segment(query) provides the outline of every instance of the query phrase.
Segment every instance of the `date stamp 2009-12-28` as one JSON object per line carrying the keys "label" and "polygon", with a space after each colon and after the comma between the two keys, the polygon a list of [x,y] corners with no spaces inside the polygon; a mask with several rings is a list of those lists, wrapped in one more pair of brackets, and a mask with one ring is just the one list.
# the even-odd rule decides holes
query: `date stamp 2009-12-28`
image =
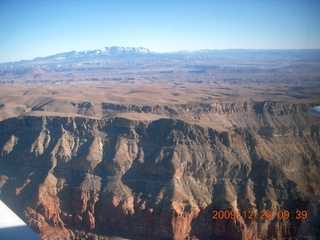
{"label": "date stamp 2009-12-28", "polygon": [[289,219],[304,220],[308,218],[308,212],[305,210],[299,210],[291,211],[291,212],[287,210],[279,210],[275,213],[270,210],[259,210],[261,211],[256,210],[248,209],[250,210],[245,210],[241,212],[240,212],[233,210],[213,210],[213,214],[212,219],[221,219],[219,220],[226,219],[230,219],[243,218],[244,220],[249,219],[247,220],[262,219],[274,219],[275,217],[279,219],[285,219],[283,220]]}

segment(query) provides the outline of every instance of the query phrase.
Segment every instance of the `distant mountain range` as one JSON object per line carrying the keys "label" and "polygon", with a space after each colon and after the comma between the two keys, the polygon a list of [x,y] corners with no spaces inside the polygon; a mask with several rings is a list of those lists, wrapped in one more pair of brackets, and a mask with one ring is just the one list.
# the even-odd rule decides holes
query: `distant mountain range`
{"label": "distant mountain range", "polygon": [[191,51],[185,50],[172,52],[160,53],[152,51],[146,48],[140,47],[129,47],[113,46],[111,47],[104,47],[100,49],[92,50],[78,51],[74,51],[59,53],[52,55],[44,57],[37,57],[31,60],[24,60],[12,62],[8,62],[0,63],[0,67],[15,66],[21,64],[45,61],[58,61],[56,60],[77,61],[99,59],[103,59],[107,57],[118,58],[136,57],[169,56],[177,55],[180,56],[184,56],[188,55],[193,56],[200,56],[229,57],[240,57],[238,56],[247,57],[264,57],[268,54],[272,54],[274,56],[279,56],[285,54],[285,55],[289,54],[290,56],[303,54],[320,55],[320,49],[289,50],[285,50],[277,49],[273,50],[255,49],[227,49],[223,50],[211,49],[197,50]]}
{"label": "distant mountain range", "polygon": [[36,60],[48,60],[72,58],[88,57],[107,56],[115,56],[126,55],[147,54],[152,54],[153,52],[148,49],[141,47],[136,48],[134,47],[125,47],[113,46],[111,47],[106,47],[99,49],[94,50],[78,51],[73,51],[55,54],[56,55],[52,55],[45,57],[38,57],[32,60],[38,61]]}

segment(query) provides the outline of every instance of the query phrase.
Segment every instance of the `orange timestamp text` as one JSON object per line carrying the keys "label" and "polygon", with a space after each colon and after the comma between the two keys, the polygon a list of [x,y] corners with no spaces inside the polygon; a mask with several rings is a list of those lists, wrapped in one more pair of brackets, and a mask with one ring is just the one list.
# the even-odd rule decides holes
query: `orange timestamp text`
{"label": "orange timestamp text", "polygon": [[241,212],[240,212],[233,210],[213,210],[213,214],[212,219],[232,219],[241,218],[250,220],[259,219],[274,219],[275,217],[279,219],[291,219],[302,220],[307,219],[309,213],[305,210],[297,210],[293,211],[283,210],[278,210],[278,211],[274,213],[270,210],[265,210],[255,211],[251,209],[249,210],[245,210]]}

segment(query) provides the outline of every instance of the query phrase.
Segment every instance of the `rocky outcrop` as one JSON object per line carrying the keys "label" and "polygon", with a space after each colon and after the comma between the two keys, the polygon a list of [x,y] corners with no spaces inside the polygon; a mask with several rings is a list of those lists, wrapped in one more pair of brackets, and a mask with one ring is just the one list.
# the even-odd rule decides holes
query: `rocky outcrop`
{"label": "rocky outcrop", "polygon": [[[24,117],[8,119],[0,122],[0,178],[1,198],[13,208],[45,239],[66,239],[108,237],[159,239],[286,239],[297,237],[315,239],[319,236],[320,226],[318,221],[320,201],[320,153],[319,118],[308,114],[309,104],[293,105],[272,102],[250,103],[202,106],[201,110],[190,105],[178,110],[210,119],[223,120],[224,129],[189,123],[178,119],[161,119],[153,121],[142,121],[117,118],[96,119],[63,117]],[[289,218],[282,216],[286,210],[291,214]],[[304,211],[308,213],[306,220]]]}
{"label": "rocky outcrop", "polygon": [[93,117],[109,117],[119,113],[129,112],[138,113],[151,113],[165,116],[178,117],[185,116],[191,119],[194,118],[199,119],[210,116],[210,114],[246,114],[250,113],[259,114],[268,114],[281,116],[302,111],[304,112],[309,110],[312,106],[316,106],[316,104],[305,104],[303,103],[287,104],[279,102],[266,101],[260,102],[250,101],[230,103],[191,103],[178,105],[176,104],[172,106],[166,105],[156,105],[152,106],[146,105],[139,105],[119,104],[103,102],[99,103],[95,102],[78,102],[55,99],[52,99],[40,104],[33,104],[31,111],[41,111],[65,113],[71,113]]}

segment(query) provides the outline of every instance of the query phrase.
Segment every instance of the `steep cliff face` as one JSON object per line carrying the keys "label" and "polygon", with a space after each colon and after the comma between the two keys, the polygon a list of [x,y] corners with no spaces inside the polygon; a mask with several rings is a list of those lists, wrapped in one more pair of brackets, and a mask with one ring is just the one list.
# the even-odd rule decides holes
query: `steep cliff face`
{"label": "steep cliff face", "polygon": [[[110,118],[99,120],[84,118],[52,117],[25,117],[8,119],[0,122],[0,178],[1,198],[26,219],[28,223],[45,239],[94,238],[98,236],[110,236],[126,238],[167,239],[271,239],[284,239],[300,236],[316,239],[320,231],[318,217],[320,213],[320,153],[319,118],[308,114],[309,105],[303,104],[286,104],[270,102],[256,103],[242,103],[238,105],[197,106],[197,110],[193,111],[191,106],[180,109],[202,119],[206,116],[208,121],[215,119],[224,125],[224,129],[195,124],[176,119],[161,119],[153,121],[138,121],[121,118]],[[291,214],[288,219],[280,215],[286,210]],[[305,210],[309,215],[305,220],[303,215]]]}

